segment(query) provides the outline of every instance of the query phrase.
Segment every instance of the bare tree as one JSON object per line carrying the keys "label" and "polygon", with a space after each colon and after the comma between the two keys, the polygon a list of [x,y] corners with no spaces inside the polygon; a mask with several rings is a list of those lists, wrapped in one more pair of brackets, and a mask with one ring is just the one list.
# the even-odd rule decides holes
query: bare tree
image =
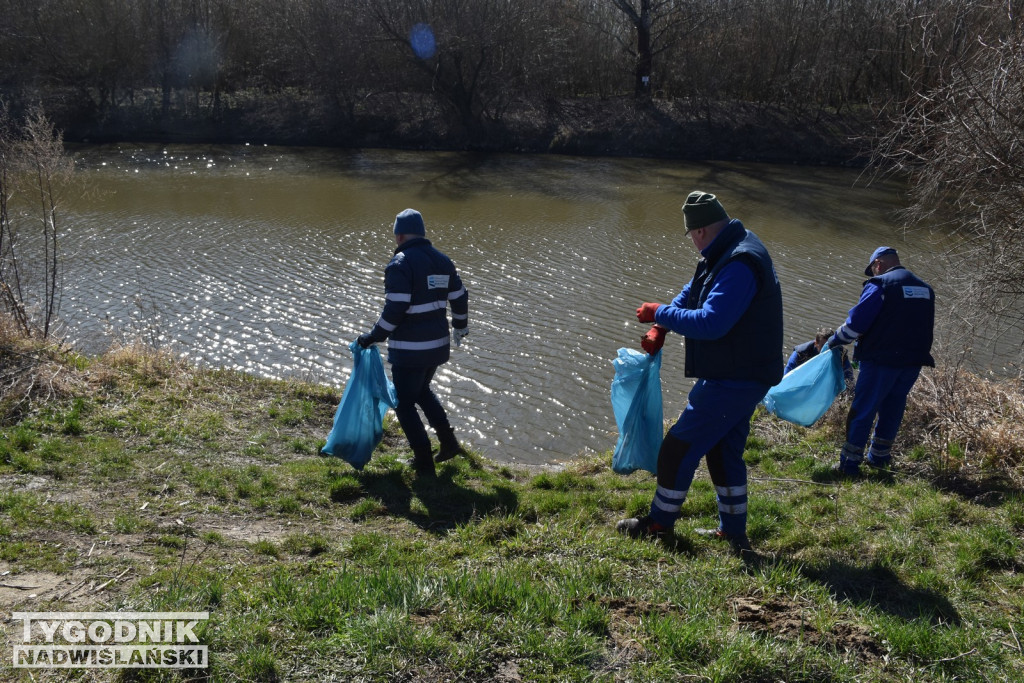
{"label": "bare tree", "polygon": [[[73,164],[64,151],[62,135],[56,130],[39,107],[31,110],[20,126],[14,125],[5,109],[0,116],[0,243],[0,298],[5,308],[26,334],[39,332],[44,339],[52,332],[59,308],[61,281],[60,227],[58,209],[62,192],[72,178]],[[40,245],[40,258],[23,260],[20,253],[22,244],[20,226],[23,222],[40,228],[30,243]],[[40,290],[33,297],[25,287],[26,267],[41,281]],[[11,210],[16,203],[19,211]]]}
{"label": "bare tree", "polygon": [[[864,117],[940,84],[979,36],[993,40],[991,16],[1002,14],[1001,24],[1011,23],[1023,0],[515,0],[46,0],[0,0],[0,89],[16,107],[43,97],[50,115],[75,137],[175,131],[232,136],[249,132],[285,137],[318,131],[357,140],[365,131],[403,130],[458,146],[488,141],[512,106],[519,104],[523,119],[567,110],[562,100],[628,94],[686,99],[688,105],[752,104],[806,117],[835,112]],[[187,125],[204,116],[223,126],[200,129]],[[439,110],[447,125],[436,128]]]}
{"label": "bare tree", "polygon": [[298,76],[297,83],[326,104],[345,121],[353,121],[358,102],[371,92],[388,87],[389,82],[378,63],[382,43],[376,39],[378,28],[371,16],[355,3],[340,3],[329,0],[298,0],[289,7],[280,9],[282,31],[278,42],[292,47],[293,68]]}
{"label": "bare tree", "polygon": [[[976,40],[974,53],[952,65],[942,85],[920,94],[878,146],[874,161],[878,167],[909,175],[912,203],[907,212],[907,225],[932,227],[953,236],[947,253],[951,266],[946,270],[961,304],[953,310],[965,324],[975,328],[1021,329],[1024,325],[1024,47],[1020,28],[998,41]],[[1024,336],[1015,342],[1024,349]]]}
{"label": "bare tree", "polygon": [[483,122],[498,120],[512,100],[522,94],[529,70],[531,37],[543,34],[541,6],[533,2],[518,3],[501,0],[380,0],[369,4],[388,42],[398,47],[403,57],[406,71],[413,70],[419,75],[418,82],[429,92],[435,93],[442,104],[450,108],[463,128],[474,138],[481,133]]}
{"label": "bare tree", "polygon": [[697,14],[693,5],[675,0],[607,0],[629,20],[636,41],[632,44],[622,42],[622,47],[634,59],[634,95],[639,98],[650,97],[655,56],[671,47],[678,38],[704,21]]}
{"label": "bare tree", "polygon": [[16,129],[8,110],[6,103],[0,102],[0,303],[5,311],[23,332],[30,333],[31,329],[24,301],[18,257],[17,233],[10,214],[10,203],[14,193],[14,181],[16,158]]}

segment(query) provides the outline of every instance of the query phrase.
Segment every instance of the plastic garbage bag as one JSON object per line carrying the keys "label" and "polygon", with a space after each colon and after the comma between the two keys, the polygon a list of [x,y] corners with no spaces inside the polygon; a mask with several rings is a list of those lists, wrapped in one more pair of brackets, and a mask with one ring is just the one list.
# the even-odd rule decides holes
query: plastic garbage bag
{"label": "plastic garbage bag", "polygon": [[611,385],[611,400],[619,434],[612,461],[612,470],[620,474],[628,474],[639,469],[657,474],[657,458],[664,435],[663,408],[660,376],[661,360],[661,350],[653,355],[626,348],[619,348],[617,358],[612,362],[616,372]]}
{"label": "plastic garbage bag", "polygon": [[783,419],[805,427],[810,426],[815,422],[829,409],[835,398],[845,387],[845,383],[841,357],[842,349],[837,347],[830,350],[826,350],[802,364],[785,375],[779,384],[771,388],[761,403],[772,413]]}
{"label": "plastic garbage bag", "polygon": [[342,458],[360,471],[370,459],[373,451],[383,438],[383,419],[388,409],[396,406],[394,385],[386,376],[379,351],[375,345],[362,350],[356,341],[348,345],[354,359],[354,366],[335,414],[333,425],[321,453]]}

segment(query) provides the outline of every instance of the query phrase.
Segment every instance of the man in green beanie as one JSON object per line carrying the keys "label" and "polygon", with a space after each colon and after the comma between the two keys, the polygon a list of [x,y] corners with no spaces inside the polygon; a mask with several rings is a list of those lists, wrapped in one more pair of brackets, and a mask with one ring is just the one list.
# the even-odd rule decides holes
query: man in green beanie
{"label": "man in green beanie", "polygon": [[682,206],[685,232],[702,256],[694,275],[671,304],[644,303],[636,310],[639,322],[654,324],[640,343],[649,354],[659,353],[669,331],[685,336],[685,376],[697,378],[684,411],[662,440],[657,463],[657,488],[648,516],[621,520],[616,529],[634,538],[670,538],[698,464],[704,456],[717,494],[720,525],[716,528],[697,532],[729,542],[737,554],[751,551],[746,532],[747,508],[747,476],[743,454],[753,412],[770,387],[781,381],[783,367],[779,351],[783,344],[782,293],[769,253],[760,239],[738,220],[730,218],[715,194],[694,190]]}

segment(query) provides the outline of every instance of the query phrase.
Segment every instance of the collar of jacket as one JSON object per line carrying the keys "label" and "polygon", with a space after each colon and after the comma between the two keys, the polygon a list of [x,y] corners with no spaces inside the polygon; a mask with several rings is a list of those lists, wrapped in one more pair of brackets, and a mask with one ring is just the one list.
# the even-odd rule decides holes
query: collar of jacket
{"label": "collar of jacket", "polygon": [[865,285],[873,281],[877,281],[885,275],[894,273],[900,270],[906,270],[906,267],[902,265],[897,265],[884,272],[870,278],[864,280],[863,284]]}
{"label": "collar of jacket", "polygon": [[395,248],[394,255],[413,247],[423,245],[430,246],[431,243],[424,237],[415,237],[407,240]]}
{"label": "collar of jacket", "polygon": [[715,238],[712,243],[701,252],[709,267],[714,265],[717,261],[729,248],[742,239],[745,234],[745,229],[741,221],[737,219],[731,219]]}

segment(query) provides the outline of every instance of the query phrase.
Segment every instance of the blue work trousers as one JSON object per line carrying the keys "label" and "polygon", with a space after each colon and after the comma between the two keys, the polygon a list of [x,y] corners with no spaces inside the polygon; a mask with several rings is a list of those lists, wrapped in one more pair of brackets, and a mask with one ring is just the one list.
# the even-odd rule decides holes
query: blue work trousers
{"label": "blue work trousers", "polygon": [[756,382],[698,380],[688,395],[688,402],[679,419],[669,430],[669,434],[683,444],[677,463],[659,463],[658,489],[651,507],[651,518],[666,527],[672,527],[679,515],[679,510],[687,495],[700,460],[707,455],[709,472],[716,489],[721,529],[729,535],[741,536],[746,534],[747,502],[747,471],[743,456],[752,414],[769,389],[767,385]]}
{"label": "blue work trousers", "polygon": [[861,361],[854,397],[848,414],[846,440],[848,445],[862,453],[867,444],[874,424],[874,439],[889,443],[895,439],[903,418],[908,396],[920,373],[920,366],[902,367],[890,367],[867,361]]}
{"label": "blue work trousers", "polygon": [[397,405],[395,411],[398,420],[414,453],[430,453],[431,449],[429,437],[417,411],[417,405],[422,410],[430,426],[438,433],[451,429],[445,410],[430,385],[438,366],[414,367],[392,365],[391,371],[392,379],[395,388]]}

